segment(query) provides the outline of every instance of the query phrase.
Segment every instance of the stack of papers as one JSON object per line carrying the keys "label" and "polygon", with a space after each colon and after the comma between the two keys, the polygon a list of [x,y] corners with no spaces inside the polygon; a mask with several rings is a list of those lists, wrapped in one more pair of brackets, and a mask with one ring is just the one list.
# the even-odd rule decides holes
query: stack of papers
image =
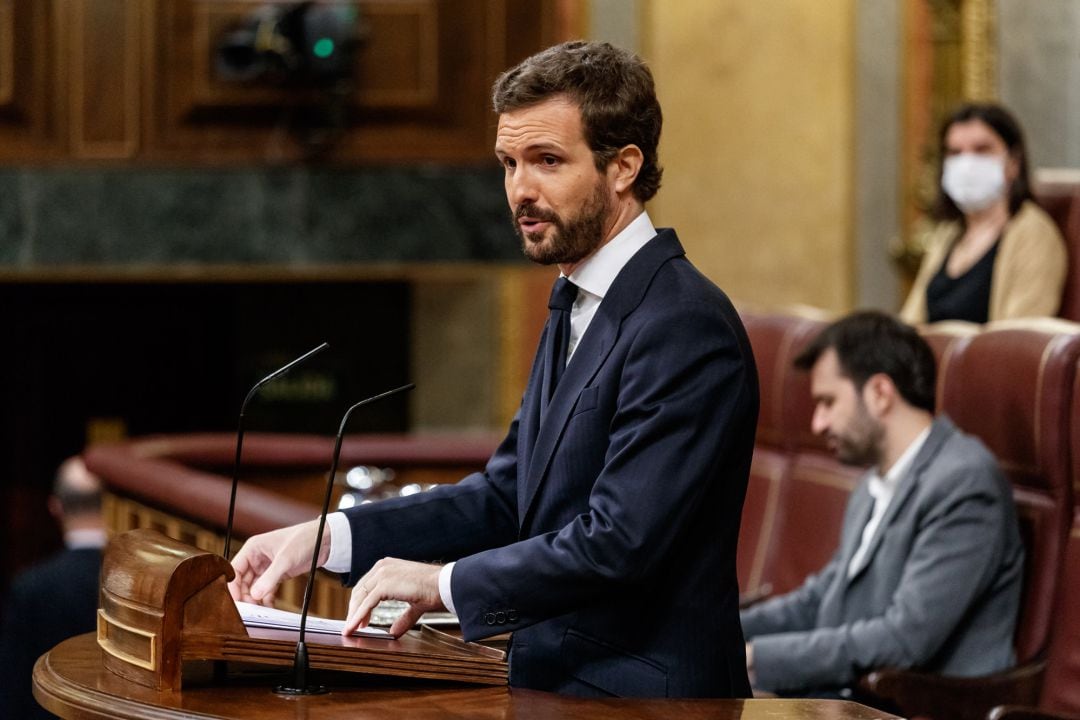
{"label": "stack of papers", "polygon": [[[383,600],[373,608],[370,619],[370,625],[389,627],[408,607],[408,603],[395,600]],[[459,622],[456,616],[448,612],[429,612],[422,615],[417,622],[418,625],[441,626],[457,626]]]}
{"label": "stack of papers", "polygon": [[[298,631],[300,627],[300,614],[276,609],[236,600],[236,605],[245,626]],[[341,635],[345,624],[344,620],[335,620],[309,615],[306,624],[306,632]],[[385,629],[370,627],[357,629],[352,636],[394,639]]]}

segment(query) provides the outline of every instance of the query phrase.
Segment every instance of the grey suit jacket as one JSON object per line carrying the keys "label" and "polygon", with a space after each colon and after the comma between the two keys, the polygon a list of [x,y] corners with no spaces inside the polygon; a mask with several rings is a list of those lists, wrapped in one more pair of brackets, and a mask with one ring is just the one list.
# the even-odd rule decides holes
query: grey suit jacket
{"label": "grey suit jacket", "polygon": [[763,602],[742,613],[744,633],[753,643],[756,687],[777,692],[844,687],[861,674],[880,667],[916,667],[948,675],[975,676],[1002,670],[1014,662],[1013,637],[1021,590],[1023,553],[1011,490],[989,451],[976,438],[963,434],[946,417],[939,417],[896,493],[873,537],[860,569],[849,579],[847,569],[874,504],[863,478],[846,508],[840,547],[826,566],[792,593]]}

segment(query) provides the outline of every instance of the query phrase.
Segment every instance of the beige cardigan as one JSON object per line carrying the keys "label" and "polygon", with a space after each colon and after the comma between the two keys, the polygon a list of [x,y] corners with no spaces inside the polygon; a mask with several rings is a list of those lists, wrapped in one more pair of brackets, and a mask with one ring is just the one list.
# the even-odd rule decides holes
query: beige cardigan
{"label": "beige cardigan", "polygon": [[[1064,242],[1055,223],[1041,208],[1031,201],[1026,201],[1005,226],[993,267],[990,293],[989,320],[1037,316],[1055,316],[1059,309],[1067,269],[1067,257]],[[926,253],[910,293],[900,312],[900,318],[911,324],[925,323],[927,319],[926,288],[945,260],[960,231],[959,222],[943,222],[932,230]]]}

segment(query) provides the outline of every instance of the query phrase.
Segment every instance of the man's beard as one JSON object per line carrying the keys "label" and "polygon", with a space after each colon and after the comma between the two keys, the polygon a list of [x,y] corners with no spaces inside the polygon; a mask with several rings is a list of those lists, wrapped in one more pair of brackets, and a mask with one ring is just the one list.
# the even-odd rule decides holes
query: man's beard
{"label": "man's beard", "polygon": [[[593,192],[575,217],[565,220],[553,211],[542,209],[531,202],[518,205],[513,214],[514,229],[521,239],[523,252],[530,260],[543,265],[576,263],[595,251],[602,241],[605,222],[609,216],[611,207],[606,184],[602,178],[594,187]],[[549,241],[544,242],[544,232],[525,232],[517,221],[525,216],[550,223],[552,232]]]}
{"label": "man's beard", "polygon": [[833,436],[836,443],[835,451],[837,459],[844,464],[862,466],[879,465],[881,458],[881,445],[884,434],[884,427],[872,418],[864,403],[860,399],[855,418],[850,422],[846,433],[842,435],[838,434]]}

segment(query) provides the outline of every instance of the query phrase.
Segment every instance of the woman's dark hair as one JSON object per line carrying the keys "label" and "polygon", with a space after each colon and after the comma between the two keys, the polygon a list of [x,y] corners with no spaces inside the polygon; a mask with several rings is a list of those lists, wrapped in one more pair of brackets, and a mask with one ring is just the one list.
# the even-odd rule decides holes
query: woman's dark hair
{"label": "woman's dark hair", "polygon": [[823,329],[794,360],[796,368],[809,371],[829,348],[835,351],[842,374],[851,380],[859,391],[871,377],[882,372],[889,377],[901,396],[909,405],[934,413],[935,405],[936,364],[931,348],[915,329],[892,316],[878,311],[862,311],[846,316]]}
{"label": "woman's dark hair", "polygon": [[1018,173],[1008,190],[1009,214],[1014,215],[1025,200],[1032,199],[1026,146],[1022,130],[1016,118],[1002,106],[992,103],[969,103],[959,107],[944,121],[939,134],[939,151],[940,161],[937,197],[931,215],[937,220],[963,220],[964,216],[961,210],[945,192],[941,183],[946,155],[946,140],[949,129],[955,124],[977,120],[989,126],[1005,144],[1009,153],[1018,163]]}
{"label": "woman's dark hair", "polygon": [[642,202],[652,199],[659,188],[662,174],[657,151],[662,125],[662,112],[656,97],[653,78],[648,68],[638,56],[607,43],[572,41],[549,48],[528,58],[498,77],[493,88],[493,106],[496,113],[501,114],[530,106],[559,95],[565,95],[574,100],[580,109],[585,139],[593,154],[596,167],[602,172],[622,147],[633,144],[641,150],[644,160],[633,187],[634,196]]}

